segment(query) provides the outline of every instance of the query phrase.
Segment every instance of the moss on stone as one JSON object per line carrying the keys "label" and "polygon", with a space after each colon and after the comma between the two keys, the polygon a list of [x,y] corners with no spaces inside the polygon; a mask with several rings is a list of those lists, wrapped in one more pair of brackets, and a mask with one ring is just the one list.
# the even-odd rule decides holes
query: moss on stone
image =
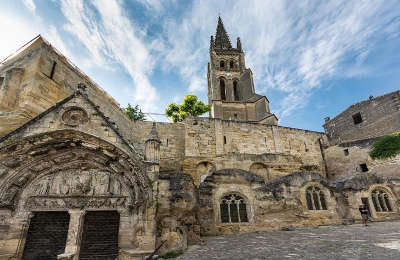
{"label": "moss on stone", "polygon": [[372,159],[383,159],[395,157],[396,155],[400,154],[400,133],[397,133],[397,134],[385,136],[381,138],[376,142],[374,143],[370,152],[370,155]]}
{"label": "moss on stone", "polygon": [[169,252],[163,255],[162,258],[165,259],[170,259],[175,258],[181,255],[183,253],[181,252],[179,252],[173,251]]}

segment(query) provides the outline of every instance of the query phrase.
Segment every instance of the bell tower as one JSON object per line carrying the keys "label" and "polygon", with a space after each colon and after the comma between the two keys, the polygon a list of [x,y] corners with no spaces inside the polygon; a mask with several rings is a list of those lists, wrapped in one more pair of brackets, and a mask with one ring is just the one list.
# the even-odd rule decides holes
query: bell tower
{"label": "bell tower", "polygon": [[264,96],[256,94],[253,81],[253,76],[251,70],[245,67],[245,57],[240,38],[237,37],[236,48],[232,47],[232,44],[223,24],[221,17],[219,17],[215,37],[211,35],[210,46],[210,61],[208,64],[208,100],[211,105],[211,117],[227,120],[250,121],[276,125],[278,120],[275,115],[270,113],[268,99]]}

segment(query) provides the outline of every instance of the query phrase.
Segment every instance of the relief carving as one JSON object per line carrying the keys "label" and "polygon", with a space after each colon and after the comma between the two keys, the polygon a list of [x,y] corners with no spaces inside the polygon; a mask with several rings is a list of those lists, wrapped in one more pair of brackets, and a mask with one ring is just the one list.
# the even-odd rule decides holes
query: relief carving
{"label": "relief carving", "polygon": [[66,125],[73,126],[77,126],[81,124],[85,123],[89,120],[87,112],[83,109],[79,107],[69,107],[62,115],[62,120]]}
{"label": "relief carving", "polygon": [[2,207],[6,207],[13,206],[14,199],[19,191],[21,189],[17,186],[13,185],[6,190],[1,199],[0,204],[0,208]]}
{"label": "relief carving", "polygon": [[116,177],[105,171],[87,170],[70,170],[45,176],[34,182],[28,189],[28,198],[24,206],[30,209],[35,209],[40,208],[47,209],[70,208],[114,208],[124,208],[128,206],[128,197],[124,192],[122,184]]}
{"label": "relief carving", "polygon": [[69,171],[57,173],[52,175],[48,175],[44,177],[32,184],[32,187],[28,193],[33,196],[50,195],[58,195],[62,196],[79,195],[104,196],[121,195],[122,190],[122,186],[119,180],[111,176],[109,172],[91,170],[89,171],[69,170]]}

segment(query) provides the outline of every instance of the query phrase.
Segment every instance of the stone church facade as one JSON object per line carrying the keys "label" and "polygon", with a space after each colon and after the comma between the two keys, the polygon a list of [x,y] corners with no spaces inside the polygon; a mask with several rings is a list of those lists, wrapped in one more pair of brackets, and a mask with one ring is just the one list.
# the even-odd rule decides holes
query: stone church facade
{"label": "stone church facade", "polygon": [[[374,162],[367,156],[370,145],[377,138],[400,130],[396,120],[389,121],[385,131],[372,125],[386,116],[396,118],[398,109],[378,116],[365,116],[377,106],[360,106],[347,113],[338,115],[332,122],[344,122],[356,112],[364,116],[365,125],[357,125],[358,129],[369,129],[369,135],[348,134],[352,137],[341,141],[336,133],[344,132],[345,125],[325,123],[326,133],[291,128],[278,125],[278,118],[270,112],[268,97],[256,94],[251,70],[245,66],[245,58],[239,38],[234,49],[220,19],[215,37],[211,37],[208,71],[208,98],[212,108],[209,118],[189,118],[181,123],[149,122],[133,122],[128,119],[117,102],[40,36],[33,40],[3,62],[0,67],[0,259],[144,259],[155,251],[160,255],[170,251],[184,251],[189,244],[201,243],[201,236],[279,229],[298,226],[352,223],[360,220],[358,205],[365,204],[370,208],[371,219],[380,220],[398,219],[400,188],[398,174],[399,158]],[[390,104],[395,108],[400,99],[397,92],[388,99],[375,98],[375,104]],[[361,172],[349,164],[358,164],[365,157],[363,164],[368,164],[370,171]],[[350,163],[341,153],[348,148],[354,160]]]}

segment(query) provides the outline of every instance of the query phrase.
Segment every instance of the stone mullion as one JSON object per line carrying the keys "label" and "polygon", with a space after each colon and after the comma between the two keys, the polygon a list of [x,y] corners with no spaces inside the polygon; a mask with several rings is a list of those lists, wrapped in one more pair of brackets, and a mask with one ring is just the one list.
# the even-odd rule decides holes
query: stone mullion
{"label": "stone mullion", "polygon": [[315,210],[316,208],[314,202],[315,204],[314,200],[313,191],[311,192],[310,193],[311,202],[312,210]]}
{"label": "stone mullion", "polygon": [[379,212],[381,212],[382,211],[379,200],[377,197],[377,195],[378,194],[374,193],[372,195],[374,202],[375,200],[375,204],[377,207],[376,211],[377,210]]}
{"label": "stone mullion", "polygon": [[380,201],[382,205],[381,204],[382,209],[386,212],[388,211],[388,209],[385,203],[384,195],[383,193],[379,193],[379,199],[380,197],[379,201]]}
{"label": "stone mullion", "polygon": [[319,206],[319,209],[322,210],[322,208],[320,196],[320,192],[316,192],[317,196],[317,202]]}
{"label": "stone mullion", "polygon": [[238,221],[240,223],[241,223],[240,214],[240,210],[239,212],[240,208],[240,199],[239,201],[235,201],[235,202],[237,206]]}
{"label": "stone mullion", "polygon": [[231,223],[231,207],[230,207],[232,202],[230,200],[228,203],[228,209],[229,223]]}

